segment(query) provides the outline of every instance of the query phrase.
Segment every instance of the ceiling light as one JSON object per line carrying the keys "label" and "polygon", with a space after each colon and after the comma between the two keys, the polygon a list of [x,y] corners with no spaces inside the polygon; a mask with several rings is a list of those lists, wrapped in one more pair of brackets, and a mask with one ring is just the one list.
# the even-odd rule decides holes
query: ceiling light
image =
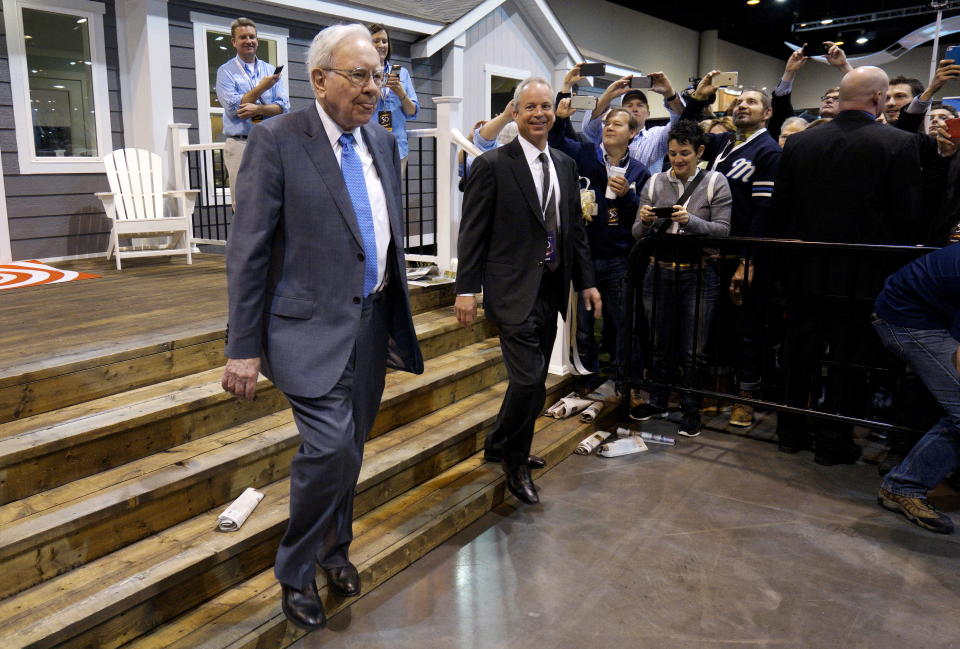
{"label": "ceiling light", "polygon": [[69,61],[69,64],[72,65],[76,65],[76,61]]}
{"label": "ceiling light", "polygon": [[24,38],[25,40],[29,40],[33,38],[31,35],[25,35]]}
{"label": "ceiling light", "polygon": [[38,72],[38,70],[36,69],[31,69],[31,73],[33,74],[37,74]]}
{"label": "ceiling light", "polygon": [[215,38],[215,41],[222,41],[224,38],[224,36],[220,35]]}
{"label": "ceiling light", "polygon": [[759,4],[760,0],[747,0],[746,4],[749,5],[755,5]]}
{"label": "ceiling light", "polygon": [[845,44],[845,42],[841,40],[839,40],[834,42],[834,44],[837,46],[841,46]]}
{"label": "ceiling light", "polygon": [[226,50],[228,49],[224,46],[220,46],[218,47],[222,50]]}
{"label": "ceiling light", "polygon": [[65,86],[63,85],[58,84],[54,84],[52,87],[56,89],[65,89]]}
{"label": "ceiling light", "polygon": [[825,20],[821,20],[820,23],[822,25],[827,25],[832,24],[833,20],[831,19],[823,19]]}
{"label": "ceiling light", "polygon": [[87,22],[87,18],[80,18],[75,22],[78,24],[83,24]]}
{"label": "ceiling light", "polygon": [[802,23],[801,22],[800,27],[803,28],[807,27],[807,23]]}
{"label": "ceiling light", "polygon": [[865,36],[859,36],[861,37],[857,38],[856,43],[861,45],[865,44],[870,40]]}

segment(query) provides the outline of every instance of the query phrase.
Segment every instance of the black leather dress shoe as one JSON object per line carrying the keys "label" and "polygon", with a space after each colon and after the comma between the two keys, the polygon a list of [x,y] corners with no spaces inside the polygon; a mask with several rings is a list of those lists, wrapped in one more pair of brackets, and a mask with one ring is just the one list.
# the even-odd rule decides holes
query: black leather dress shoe
{"label": "black leather dress shoe", "polygon": [[[529,470],[543,469],[546,465],[545,460],[541,457],[532,454],[528,456],[527,465]],[[484,454],[484,462],[502,463],[502,458],[496,455],[490,454]]]}
{"label": "black leather dress shoe", "polygon": [[326,623],[326,617],[323,605],[320,599],[315,581],[310,584],[303,592],[282,583],[282,610],[289,621],[300,628],[309,631],[317,630],[324,627]]}
{"label": "black leather dress shoe", "polygon": [[536,504],[540,501],[529,473],[529,468],[523,465],[516,467],[510,467],[505,460],[502,464],[505,477],[506,487],[517,499],[526,504]]}
{"label": "black leather dress shoe", "polygon": [[355,597],[361,595],[361,586],[360,577],[356,567],[352,564],[328,569],[324,569],[326,573],[329,586],[334,593],[342,597]]}

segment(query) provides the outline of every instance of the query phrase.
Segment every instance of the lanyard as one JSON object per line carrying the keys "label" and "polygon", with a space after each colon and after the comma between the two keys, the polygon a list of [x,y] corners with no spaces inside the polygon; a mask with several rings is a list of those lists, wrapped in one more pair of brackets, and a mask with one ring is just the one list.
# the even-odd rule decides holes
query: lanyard
{"label": "lanyard", "polygon": [[251,83],[251,89],[256,86],[259,76],[257,71],[258,69],[256,58],[253,64],[254,69],[254,73],[251,74],[244,64],[240,61],[239,57],[235,57],[234,61],[244,75]]}

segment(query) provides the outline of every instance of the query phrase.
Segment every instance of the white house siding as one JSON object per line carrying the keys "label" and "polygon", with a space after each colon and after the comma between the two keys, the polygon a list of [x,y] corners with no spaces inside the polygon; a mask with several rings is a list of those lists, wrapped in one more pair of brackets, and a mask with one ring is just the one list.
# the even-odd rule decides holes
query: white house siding
{"label": "white house siding", "polygon": [[[0,146],[6,194],[12,254],[14,260],[57,257],[98,253],[106,250],[110,225],[94,192],[108,190],[105,174],[44,174],[20,175],[15,127],[28,128],[14,123],[8,54],[6,46],[5,17],[0,17]],[[119,84],[117,37],[114,0],[106,0],[104,17],[105,45],[113,148],[123,147],[123,138]]]}
{"label": "white house siding", "polygon": [[464,124],[467,129],[479,120],[491,118],[486,113],[487,100],[485,65],[489,64],[526,71],[532,76],[541,76],[549,80],[552,76],[554,64],[551,56],[539,43],[539,39],[529,29],[514,2],[510,1],[500,6],[466,32],[466,45],[464,53]]}

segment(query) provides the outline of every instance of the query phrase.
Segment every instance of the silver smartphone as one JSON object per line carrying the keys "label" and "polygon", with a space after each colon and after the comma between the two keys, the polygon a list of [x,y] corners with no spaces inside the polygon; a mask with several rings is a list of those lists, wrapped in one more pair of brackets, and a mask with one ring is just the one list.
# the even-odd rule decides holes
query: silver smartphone
{"label": "silver smartphone", "polygon": [[736,86],[738,83],[738,72],[720,72],[713,76],[711,80],[711,85],[715,87],[725,87]]}
{"label": "silver smartphone", "polygon": [[570,105],[573,110],[592,110],[596,108],[597,102],[597,98],[589,95],[573,95],[571,99]]}

